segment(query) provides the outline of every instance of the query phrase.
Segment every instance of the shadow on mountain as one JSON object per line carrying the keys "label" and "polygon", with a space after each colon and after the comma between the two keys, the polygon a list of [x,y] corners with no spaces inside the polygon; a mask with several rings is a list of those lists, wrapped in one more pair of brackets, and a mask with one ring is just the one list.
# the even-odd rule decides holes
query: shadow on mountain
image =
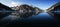
{"label": "shadow on mountain", "polygon": [[12,9],[11,8],[0,3],[0,9],[12,11]]}
{"label": "shadow on mountain", "polygon": [[25,4],[22,5],[14,7],[11,7],[12,9],[17,11],[24,12],[42,12],[42,10],[37,7],[35,7]]}

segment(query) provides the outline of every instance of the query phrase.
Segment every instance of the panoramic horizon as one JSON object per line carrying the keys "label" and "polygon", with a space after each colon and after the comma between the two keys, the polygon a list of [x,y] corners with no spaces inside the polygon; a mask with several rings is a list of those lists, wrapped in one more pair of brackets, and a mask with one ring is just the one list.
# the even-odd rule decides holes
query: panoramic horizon
{"label": "panoramic horizon", "polygon": [[60,2],[60,0],[0,0],[0,4],[1,3],[7,6],[11,7],[18,6],[22,4],[25,4],[34,6],[39,8],[43,10],[45,10],[52,6],[53,5],[59,2]]}
{"label": "panoramic horizon", "polygon": [[[50,25],[54,26],[55,27],[56,26],[57,27],[60,26],[59,23],[60,25],[60,0],[0,0],[0,27],[27,27],[25,26],[30,27],[35,26],[39,27],[43,27],[47,26],[50,27]],[[15,8],[15,6],[16,6],[16,7]],[[59,26],[57,26],[57,25],[58,25]]]}

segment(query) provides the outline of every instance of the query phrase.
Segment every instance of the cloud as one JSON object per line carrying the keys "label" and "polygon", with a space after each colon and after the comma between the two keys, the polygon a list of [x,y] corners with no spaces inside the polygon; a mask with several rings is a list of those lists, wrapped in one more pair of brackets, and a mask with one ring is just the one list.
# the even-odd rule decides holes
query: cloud
{"label": "cloud", "polygon": [[16,2],[12,0],[0,0],[0,4],[1,3],[7,6],[11,7],[23,4],[20,2]]}
{"label": "cloud", "polygon": [[11,6],[16,6],[20,3],[18,2],[11,2],[11,4],[10,2]]}
{"label": "cloud", "polygon": [[10,6],[17,6],[22,4],[24,4],[20,2],[16,2],[12,1],[10,4],[12,5]]}

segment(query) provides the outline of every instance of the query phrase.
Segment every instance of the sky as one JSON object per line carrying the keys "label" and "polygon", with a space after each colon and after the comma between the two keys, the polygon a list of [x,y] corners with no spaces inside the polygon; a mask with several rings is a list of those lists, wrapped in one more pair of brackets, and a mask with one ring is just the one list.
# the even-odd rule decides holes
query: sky
{"label": "sky", "polygon": [[0,0],[0,4],[1,3],[7,6],[12,7],[24,4],[26,4],[34,6],[44,10],[48,9],[48,8],[57,3],[60,2],[60,0]]}

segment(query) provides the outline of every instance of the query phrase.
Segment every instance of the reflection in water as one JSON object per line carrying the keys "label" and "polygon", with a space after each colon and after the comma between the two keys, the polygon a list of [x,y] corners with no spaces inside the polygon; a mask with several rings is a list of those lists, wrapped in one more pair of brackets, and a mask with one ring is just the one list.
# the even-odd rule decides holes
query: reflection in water
{"label": "reflection in water", "polygon": [[22,13],[18,12],[14,12],[10,15],[19,17],[24,18],[34,16],[38,14],[39,13],[34,12],[30,12]]}
{"label": "reflection in water", "polygon": [[[3,20],[11,19],[10,20],[22,19],[21,18],[29,18],[33,16],[35,16],[38,15],[40,12],[25,12],[26,13],[22,12],[21,14],[20,12],[11,12],[11,14],[10,15],[8,14],[8,16],[6,16],[3,18]],[[5,14],[5,15],[7,15]],[[3,17],[3,16],[2,17]]]}
{"label": "reflection in water", "polygon": [[[60,24],[60,12],[51,12],[49,13],[52,17],[53,16],[55,20],[56,18],[57,24]],[[50,13],[51,13],[52,14],[50,14]]]}
{"label": "reflection in water", "polygon": [[50,15],[54,17],[59,19],[60,17],[60,12],[48,12]]}
{"label": "reflection in water", "polygon": [[[56,18],[60,17],[58,16],[59,14],[56,13],[54,12],[54,13],[53,12],[49,12],[47,13],[45,12],[44,13],[42,12],[41,14],[40,12],[27,12],[25,13],[23,12],[23,13],[20,13],[20,12],[13,12],[7,15],[9,15],[1,19],[0,21],[0,23],[2,26],[8,26],[9,27],[11,25],[11,26],[20,25],[22,24],[23,25],[23,24],[27,24],[28,25],[28,24],[35,24],[36,25],[36,24],[40,24],[41,25],[41,23],[44,23],[44,24],[56,24],[57,22]],[[55,17],[57,17],[55,18]],[[49,15],[50,14],[50,15]]]}
{"label": "reflection in water", "polygon": [[[3,18],[0,20],[0,24],[3,26],[5,26],[9,24],[11,22],[15,20],[17,21],[18,19],[23,22],[23,19],[25,22],[26,18],[28,22],[30,18],[30,17],[38,15],[40,12],[28,12],[24,13],[23,11],[23,13],[17,12],[10,12],[12,13],[7,14],[9,13],[6,14],[6,13],[1,15],[4,15],[2,16]],[[4,16],[5,15],[5,17],[3,17]],[[8,15],[8,16],[7,17],[7,15]],[[20,23],[21,23],[21,22],[20,21]]]}
{"label": "reflection in water", "polygon": [[0,18],[6,17],[7,16],[11,14],[11,12],[0,12]]}

